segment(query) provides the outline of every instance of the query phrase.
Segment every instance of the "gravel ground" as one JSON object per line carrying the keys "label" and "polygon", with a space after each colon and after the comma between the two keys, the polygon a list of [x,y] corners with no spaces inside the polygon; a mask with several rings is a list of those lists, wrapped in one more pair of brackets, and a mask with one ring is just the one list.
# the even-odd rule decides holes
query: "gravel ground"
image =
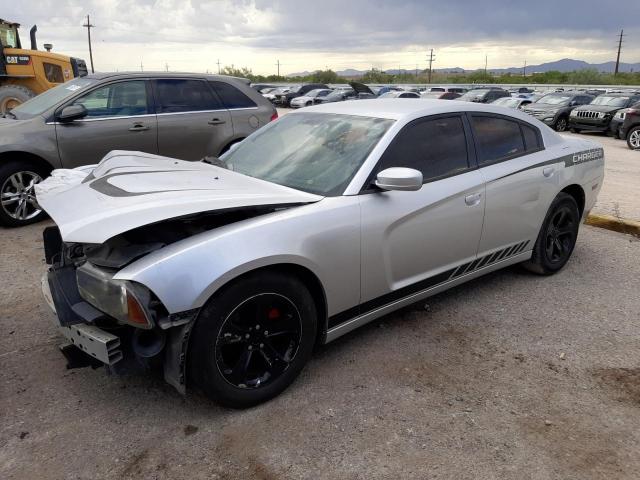
{"label": "gravel ground", "polygon": [[55,347],[60,341],[38,287],[42,269],[41,224],[17,230],[3,230],[0,239],[1,320],[0,357],[0,479],[99,479],[106,478],[183,479],[375,479],[379,478],[454,479],[637,479],[640,471],[640,353],[638,347],[639,317],[640,242],[632,237],[583,226],[573,259],[562,273],[544,279],[512,268],[484,277],[386,317],[319,349],[297,382],[281,396],[264,405],[245,411],[224,410],[193,391],[184,399],[158,379],[147,376],[112,377],[100,369],[65,370],[65,362]]}

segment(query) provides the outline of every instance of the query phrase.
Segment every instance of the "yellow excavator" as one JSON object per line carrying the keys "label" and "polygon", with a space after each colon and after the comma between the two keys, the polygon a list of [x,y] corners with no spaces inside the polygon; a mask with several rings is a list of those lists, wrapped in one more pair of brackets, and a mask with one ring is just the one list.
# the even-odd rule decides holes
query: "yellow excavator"
{"label": "yellow excavator", "polygon": [[87,67],[84,60],[55,53],[51,53],[51,44],[44,44],[45,50],[38,50],[36,39],[37,26],[33,26],[30,31],[31,49],[23,48],[18,34],[19,24],[0,19],[0,114],[3,114],[34,96],[73,78],[87,75]]}

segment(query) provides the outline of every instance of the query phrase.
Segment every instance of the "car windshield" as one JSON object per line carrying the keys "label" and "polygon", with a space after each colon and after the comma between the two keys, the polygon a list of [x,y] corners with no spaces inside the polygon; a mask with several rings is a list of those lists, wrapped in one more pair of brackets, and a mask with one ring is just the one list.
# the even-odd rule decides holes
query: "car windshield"
{"label": "car windshield", "polygon": [[465,93],[457,100],[465,100],[479,98],[489,92],[489,90],[487,89],[479,89],[475,90],[472,90]]}
{"label": "car windshield", "polygon": [[604,105],[614,107],[620,107],[624,106],[629,99],[629,97],[610,96],[602,95],[595,98],[591,103],[591,105]]}
{"label": "car windshield", "polygon": [[316,90],[312,90],[307,93],[306,96],[311,97],[322,96],[321,93],[325,90],[319,89],[314,89]]}
{"label": "car windshield", "polygon": [[503,97],[492,102],[493,104],[508,107],[516,107],[519,105],[520,101],[519,99],[510,97]]}
{"label": "car windshield", "polygon": [[395,98],[398,96],[398,92],[394,91],[388,91],[379,96],[379,98]]}
{"label": "car windshield", "polygon": [[226,168],[249,176],[310,193],[326,196],[335,196],[341,194],[372,150],[394,121],[386,119],[335,114],[313,113],[300,113],[287,115],[269,124],[245,139],[234,149],[221,156],[219,163]]}
{"label": "car windshield", "polygon": [[569,103],[572,97],[571,96],[550,94],[551,95],[546,95],[534,102],[540,104],[559,105],[564,105]]}
{"label": "car windshield", "polygon": [[30,118],[43,113],[52,107],[60,103],[66,98],[96,82],[95,79],[79,78],[70,81],[46,91],[19,105],[11,110],[11,113],[20,119]]}

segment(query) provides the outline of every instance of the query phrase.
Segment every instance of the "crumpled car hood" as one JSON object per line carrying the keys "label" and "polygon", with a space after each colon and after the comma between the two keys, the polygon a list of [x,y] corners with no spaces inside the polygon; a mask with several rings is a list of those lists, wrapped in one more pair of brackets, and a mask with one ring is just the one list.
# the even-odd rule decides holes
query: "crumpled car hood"
{"label": "crumpled car hood", "polygon": [[49,214],[59,227],[62,238],[65,242],[101,243],[114,236],[138,227],[181,216],[224,209],[263,205],[301,204],[319,201],[322,197],[261,180],[201,162],[188,162],[140,152],[114,151],[107,155],[81,183],[71,181],[68,188],[61,187],[59,177],[55,187],[47,191],[47,180],[43,181],[37,193],[37,199],[42,208]]}

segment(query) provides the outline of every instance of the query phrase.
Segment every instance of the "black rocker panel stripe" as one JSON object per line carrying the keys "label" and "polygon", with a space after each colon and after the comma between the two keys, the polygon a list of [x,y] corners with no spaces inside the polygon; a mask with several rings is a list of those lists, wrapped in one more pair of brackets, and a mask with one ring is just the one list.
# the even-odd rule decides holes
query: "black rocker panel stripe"
{"label": "black rocker panel stripe", "polygon": [[492,253],[468,263],[413,284],[368,301],[339,313],[330,317],[328,323],[328,328],[330,329],[356,317],[418,292],[425,290],[467,273],[469,273],[508,257],[520,252],[524,250],[530,241],[526,241],[511,246],[497,252]]}

